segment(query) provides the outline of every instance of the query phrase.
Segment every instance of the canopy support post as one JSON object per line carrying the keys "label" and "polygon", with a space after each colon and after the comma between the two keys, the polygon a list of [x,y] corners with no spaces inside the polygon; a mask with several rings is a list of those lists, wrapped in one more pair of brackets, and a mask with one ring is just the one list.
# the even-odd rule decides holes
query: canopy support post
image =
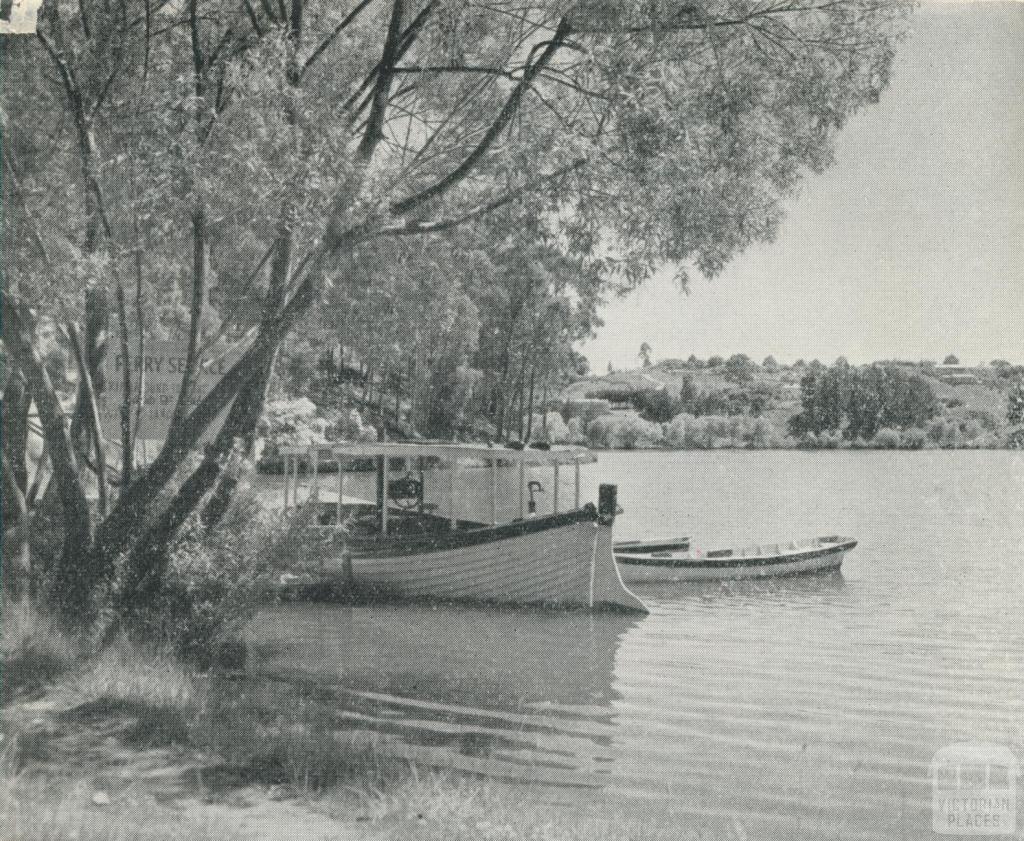
{"label": "canopy support post", "polygon": [[376,457],[377,476],[376,477],[376,499],[378,511],[378,522],[380,534],[385,537],[387,533],[387,520],[386,473],[387,459],[384,455]]}
{"label": "canopy support post", "polygon": [[449,465],[450,478],[449,485],[449,509],[450,529],[455,531],[457,527],[456,504],[455,497],[456,489],[456,472],[458,464],[457,459],[453,459]]}
{"label": "canopy support post", "polygon": [[559,498],[559,465],[557,461],[553,465],[554,474],[553,479],[553,513],[558,514]]}
{"label": "canopy support post", "polygon": [[498,486],[497,465],[497,459],[493,458],[490,461],[490,467],[491,489],[490,495],[491,511],[491,525],[497,525],[497,490]]}
{"label": "canopy support post", "polygon": [[525,513],[525,502],[524,498],[525,488],[525,460],[521,459],[519,463],[519,519],[524,519]]}
{"label": "canopy support post", "polygon": [[579,510],[580,506],[580,464],[577,460],[574,464],[575,471],[574,484],[574,508]]}
{"label": "canopy support post", "polygon": [[334,509],[334,521],[338,528],[341,528],[341,506],[342,492],[345,487],[345,465],[340,456],[338,456],[338,500],[335,504]]}
{"label": "canopy support post", "polygon": [[425,493],[424,474],[424,458],[420,455],[417,459],[418,478],[419,484],[417,498],[417,511],[422,516],[424,509],[424,497]]}

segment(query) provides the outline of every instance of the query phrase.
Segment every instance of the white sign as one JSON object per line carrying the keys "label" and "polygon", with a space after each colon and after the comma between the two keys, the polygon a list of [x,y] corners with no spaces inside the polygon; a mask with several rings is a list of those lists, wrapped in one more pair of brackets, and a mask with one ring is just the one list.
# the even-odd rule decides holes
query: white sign
{"label": "white sign", "polygon": [[[132,402],[131,415],[134,422],[137,403],[136,398],[140,372],[144,375],[145,392],[137,436],[143,439],[161,439],[166,437],[180,391],[187,358],[187,340],[175,341],[147,341],[143,356],[139,356],[137,347],[130,349],[128,360],[131,377]],[[104,364],[106,383],[105,393],[98,397],[101,422],[106,440],[115,440],[119,438],[121,408],[124,396],[123,386],[124,356],[114,347],[109,347]],[[234,348],[227,352],[222,349],[211,350],[206,356],[195,385],[188,410],[192,410],[241,356],[241,349]]]}
{"label": "white sign", "polygon": [[38,12],[42,4],[42,0],[0,0],[0,34],[35,34]]}

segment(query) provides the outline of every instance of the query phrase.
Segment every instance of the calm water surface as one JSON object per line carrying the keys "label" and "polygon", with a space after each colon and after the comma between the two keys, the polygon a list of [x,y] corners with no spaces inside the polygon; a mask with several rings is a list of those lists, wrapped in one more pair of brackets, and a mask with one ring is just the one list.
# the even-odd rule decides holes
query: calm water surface
{"label": "calm water surface", "polygon": [[617,482],[624,513],[615,526],[618,538],[686,534],[702,549],[841,533],[861,540],[838,574],[760,582],[636,588],[653,610],[648,617],[436,607],[295,605],[267,610],[254,623],[253,679],[312,682],[330,694],[339,725],[420,763],[527,781],[546,794],[621,801],[632,808],[670,811],[692,829],[753,838],[931,838],[930,760],[936,749],[961,740],[995,742],[1024,759],[1024,456],[1004,452],[648,453],[606,453],[584,475],[585,499],[595,498],[598,481]]}

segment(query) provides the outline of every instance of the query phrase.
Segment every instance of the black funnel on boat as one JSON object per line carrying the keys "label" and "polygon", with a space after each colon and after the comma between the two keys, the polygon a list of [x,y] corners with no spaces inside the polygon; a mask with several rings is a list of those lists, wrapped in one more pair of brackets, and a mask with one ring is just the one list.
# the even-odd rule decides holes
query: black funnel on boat
{"label": "black funnel on boat", "polygon": [[598,507],[599,521],[605,525],[611,525],[614,521],[618,509],[617,502],[617,486],[612,484],[601,484],[599,487],[599,498]]}

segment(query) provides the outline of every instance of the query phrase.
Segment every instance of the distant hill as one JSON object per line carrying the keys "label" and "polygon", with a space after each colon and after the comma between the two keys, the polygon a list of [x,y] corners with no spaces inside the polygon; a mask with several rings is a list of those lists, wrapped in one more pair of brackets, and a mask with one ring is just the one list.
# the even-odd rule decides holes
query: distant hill
{"label": "distant hill", "polygon": [[[813,435],[794,431],[792,420],[801,412],[802,382],[809,373],[830,370],[819,363],[762,366],[740,355],[711,365],[701,360],[667,360],[642,368],[583,378],[567,385],[552,405],[570,425],[576,438],[593,446],[665,446],[685,448],[748,447],[976,447],[995,448],[1007,446],[1015,430],[1006,423],[1009,391],[1024,379],[1024,367],[1000,363],[994,366],[941,365],[888,360],[872,364],[899,371],[889,378],[898,381],[897,392],[906,382],[926,384],[919,399],[926,405],[915,408],[917,422],[880,430],[868,441],[849,435],[848,423]],[[851,366],[851,371],[861,371],[872,366]],[[886,399],[897,401],[904,398],[898,393]]]}

